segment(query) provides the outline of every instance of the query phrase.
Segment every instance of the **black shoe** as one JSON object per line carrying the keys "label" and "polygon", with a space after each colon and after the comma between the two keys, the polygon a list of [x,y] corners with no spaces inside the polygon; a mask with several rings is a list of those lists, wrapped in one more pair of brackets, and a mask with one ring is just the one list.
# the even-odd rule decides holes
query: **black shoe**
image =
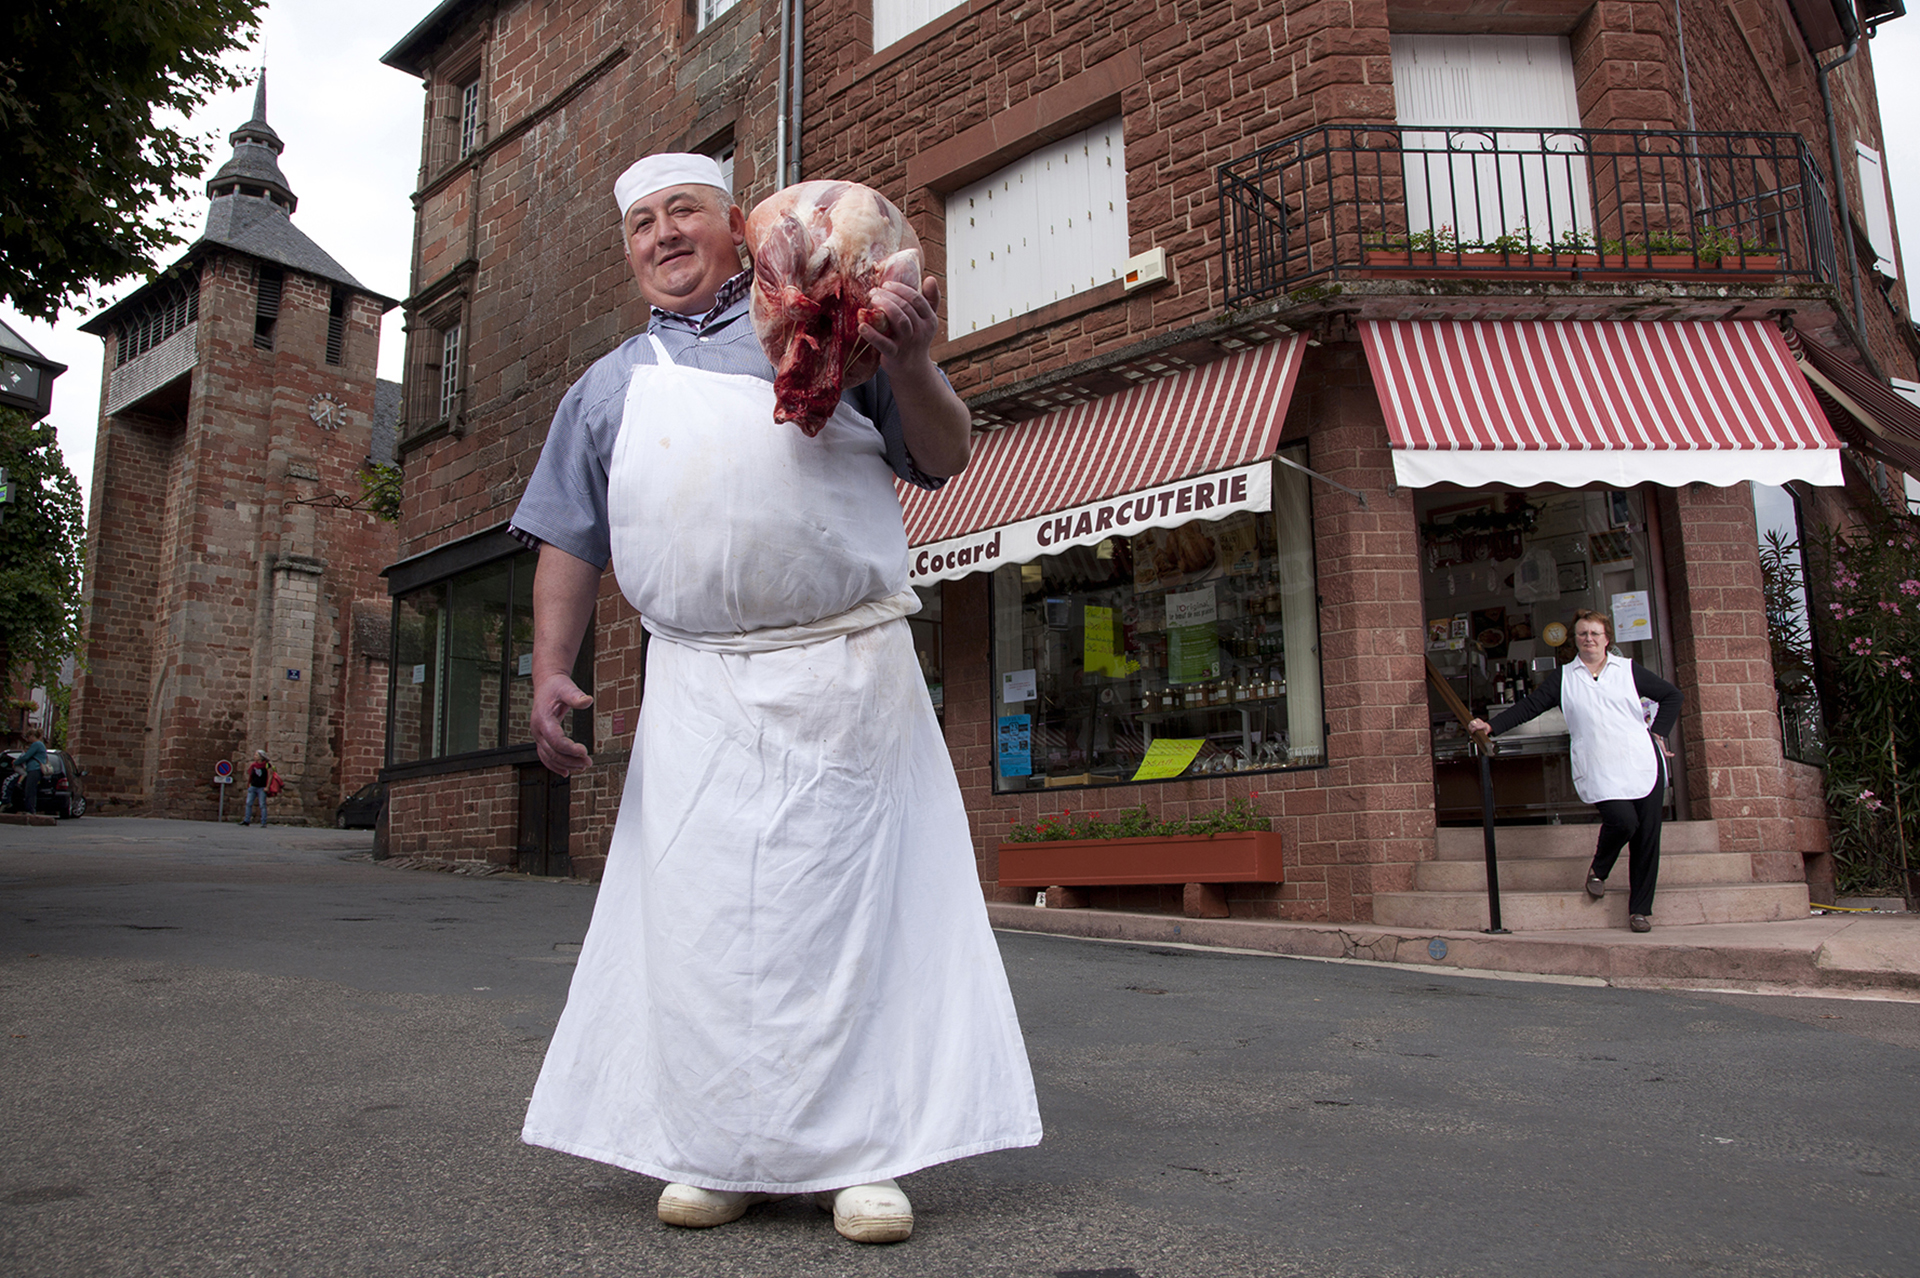
{"label": "black shoe", "polygon": [[1652,924],[1650,916],[1638,914],[1630,914],[1628,923],[1629,929],[1635,933],[1649,933],[1652,929]]}
{"label": "black shoe", "polygon": [[1597,900],[1604,898],[1606,889],[1605,881],[1590,871],[1585,882],[1586,893],[1592,898]]}

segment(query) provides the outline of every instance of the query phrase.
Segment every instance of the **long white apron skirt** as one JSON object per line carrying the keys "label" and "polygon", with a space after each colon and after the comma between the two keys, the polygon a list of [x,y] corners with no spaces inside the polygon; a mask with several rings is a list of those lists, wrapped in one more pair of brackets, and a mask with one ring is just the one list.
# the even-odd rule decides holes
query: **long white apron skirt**
{"label": "long white apron skirt", "polygon": [[636,367],[610,478],[615,573],[654,636],[632,762],[593,919],[527,1117],[522,1139],[668,1180],[727,1190],[804,1192],[884,1179],[966,1155],[1038,1143],[1041,1131],[1026,1054],[977,881],[964,806],[910,643],[905,538],[877,430],[845,405],[817,439],[773,421],[770,383],[674,366],[656,342],[657,365]]}

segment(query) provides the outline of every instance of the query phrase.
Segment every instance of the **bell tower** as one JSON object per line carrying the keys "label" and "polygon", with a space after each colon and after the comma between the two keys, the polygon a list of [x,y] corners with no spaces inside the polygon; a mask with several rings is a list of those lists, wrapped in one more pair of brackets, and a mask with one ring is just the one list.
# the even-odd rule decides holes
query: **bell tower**
{"label": "bell tower", "polygon": [[381,317],[397,303],[365,286],[292,223],[298,200],[278,163],[285,144],[269,123],[264,69],[249,119],[230,135],[232,154],[208,182],[204,234],[153,280],[82,326],[105,342],[103,400],[89,514],[83,671],[77,678],[72,711],[74,750],[86,768],[90,803],[183,817],[211,817],[220,809],[213,764],[267,750],[288,787],[276,802],[275,819],[330,819],[334,805],[380,767],[386,681],[386,598],[378,573],[397,553],[395,530],[363,506],[361,476],[373,464],[391,461],[398,386],[375,377]]}

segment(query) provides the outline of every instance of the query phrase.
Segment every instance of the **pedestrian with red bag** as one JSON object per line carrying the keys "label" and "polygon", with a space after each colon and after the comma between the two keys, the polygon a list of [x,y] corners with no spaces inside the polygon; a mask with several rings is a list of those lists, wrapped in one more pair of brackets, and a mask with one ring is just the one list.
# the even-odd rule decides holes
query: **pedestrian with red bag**
{"label": "pedestrian with red bag", "polygon": [[281,783],[264,750],[256,750],[247,775],[247,790],[243,812],[242,826],[251,824],[257,809],[259,826],[264,827],[266,819],[266,798],[279,792]]}

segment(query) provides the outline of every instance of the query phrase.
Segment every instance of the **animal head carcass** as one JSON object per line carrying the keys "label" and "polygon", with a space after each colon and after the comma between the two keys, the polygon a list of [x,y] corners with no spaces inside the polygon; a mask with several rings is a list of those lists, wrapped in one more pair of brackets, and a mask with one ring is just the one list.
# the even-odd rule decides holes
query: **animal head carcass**
{"label": "animal head carcass", "polygon": [[836,408],[844,387],[863,383],[879,368],[880,356],[857,332],[863,323],[879,325],[883,313],[869,304],[872,291],[889,280],[920,289],[921,259],[917,237],[903,214],[879,192],[854,182],[808,181],[783,189],[759,204],[748,218],[747,241],[754,268],[751,310],[753,327],[775,371],[776,420],[794,422],[809,436],[817,435]]}

